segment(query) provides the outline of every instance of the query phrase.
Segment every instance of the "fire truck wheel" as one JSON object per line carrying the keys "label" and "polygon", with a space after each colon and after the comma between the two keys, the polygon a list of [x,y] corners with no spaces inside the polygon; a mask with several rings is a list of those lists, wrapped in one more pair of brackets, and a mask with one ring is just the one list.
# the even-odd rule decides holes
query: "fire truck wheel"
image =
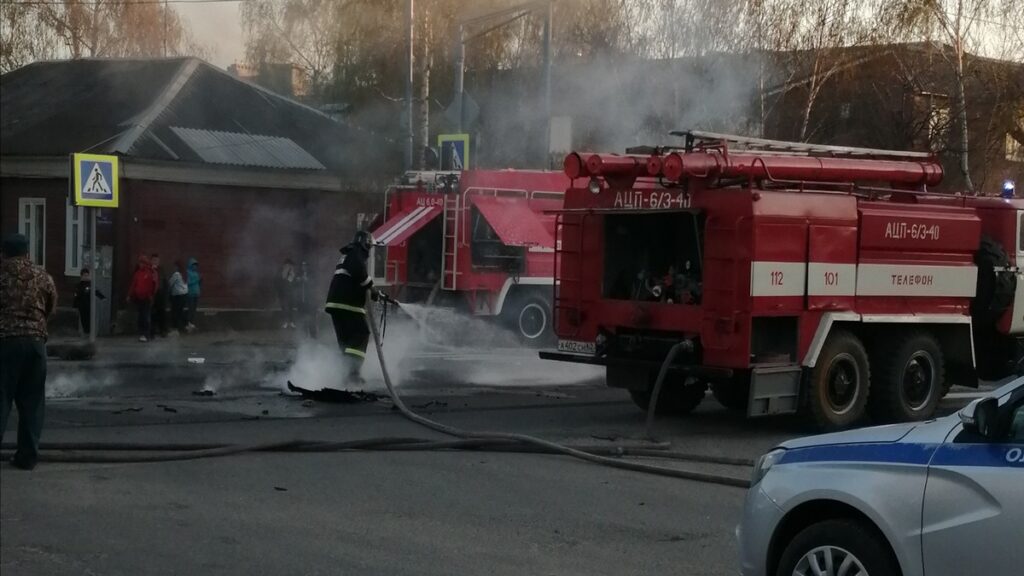
{"label": "fire truck wheel", "polygon": [[525,295],[514,300],[511,307],[505,315],[506,324],[526,343],[539,346],[547,343],[552,336],[553,332],[551,309],[549,302],[543,297],[538,295]]}
{"label": "fire truck wheel", "polygon": [[[690,413],[700,404],[704,397],[707,389],[707,383],[695,381],[687,381],[685,385],[672,385],[667,381],[663,386],[659,395],[656,413],[660,415],[684,415]],[[634,403],[642,410],[647,411],[651,402],[652,388],[644,390],[630,390],[630,395]]]}
{"label": "fire truck wheel", "polygon": [[748,406],[750,389],[749,376],[746,382],[735,381],[716,382],[711,385],[712,394],[719,403],[726,408],[737,411],[746,411]]}
{"label": "fire truck wheel", "polygon": [[934,336],[924,331],[908,335],[886,347],[876,356],[874,380],[869,399],[869,412],[874,420],[879,423],[917,421],[930,418],[934,413],[942,395],[945,381],[944,359],[940,345]]}
{"label": "fire truck wheel", "polygon": [[832,431],[849,427],[861,419],[865,413],[870,383],[870,371],[868,357],[863,344],[854,334],[841,330],[832,333],[820,353],[814,368],[810,370],[803,393],[803,411],[815,428],[821,431]]}

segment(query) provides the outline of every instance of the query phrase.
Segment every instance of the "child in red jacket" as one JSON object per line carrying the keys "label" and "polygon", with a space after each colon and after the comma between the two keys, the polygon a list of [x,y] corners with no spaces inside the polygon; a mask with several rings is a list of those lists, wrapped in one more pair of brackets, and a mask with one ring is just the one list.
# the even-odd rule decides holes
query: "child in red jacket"
{"label": "child in red jacket", "polygon": [[138,316],[139,342],[147,342],[151,335],[151,317],[153,302],[157,289],[158,280],[147,256],[140,256],[129,287],[128,299],[135,304]]}

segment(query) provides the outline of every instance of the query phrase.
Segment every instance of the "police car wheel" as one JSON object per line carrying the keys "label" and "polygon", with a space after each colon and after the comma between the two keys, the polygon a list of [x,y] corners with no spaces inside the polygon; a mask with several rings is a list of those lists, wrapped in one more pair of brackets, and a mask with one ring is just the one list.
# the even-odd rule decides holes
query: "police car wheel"
{"label": "police car wheel", "polygon": [[854,334],[841,330],[832,333],[820,352],[815,367],[808,372],[803,392],[803,411],[813,426],[820,431],[832,431],[849,427],[861,419],[865,414],[870,382],[870,371],[868,357],[863,345]]}
{"label": "police car wheel", "polygon": [[812,525],[798,533],[785,548],[776,571],[776,576],[897,576],[901,573],[889,544],[874,530],[860,521],[849,519],[836,519],[823,521]]}
{"label": "police car wheel", "polygon": [[869,411],[876,422],[896,422],[926,420],[933,415],[942,396],[946,380],[943,354],[937,338],[926,332],[917,332],[900,336],[897,341],[881,348],[876,354],[875,375],[869,400]]}

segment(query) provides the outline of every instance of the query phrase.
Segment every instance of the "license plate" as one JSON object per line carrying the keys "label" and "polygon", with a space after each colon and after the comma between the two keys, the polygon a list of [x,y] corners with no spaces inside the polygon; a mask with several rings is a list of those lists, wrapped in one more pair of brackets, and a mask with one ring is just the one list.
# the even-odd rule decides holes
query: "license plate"
{"label": "license plate", "polygon": [[566,340],[559,340],[558,345],[558,351],[579,354],[588,354],[592,355],[596,353],[596,347],[594,342],[585,342]]}

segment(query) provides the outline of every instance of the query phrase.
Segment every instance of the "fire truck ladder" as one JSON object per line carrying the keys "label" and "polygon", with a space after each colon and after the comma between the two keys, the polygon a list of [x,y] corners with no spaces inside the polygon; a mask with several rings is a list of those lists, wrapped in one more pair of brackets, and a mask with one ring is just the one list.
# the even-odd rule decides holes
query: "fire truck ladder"
{"label": "fire truck ladder", "polygon": [[686,149],[691,149],[696,145],[726,145],[730,151],[740,151],[761,152],[778,155],[820,156],[883,159],[925,159],[934,158],[933,154],[926,152],[903,151],[805,143],[793,142],[723,134],[700,131],[671,131],[671,135],[684,138]]}
{"label": "fire truck ladder", "polygon": [[461,214],[459,195],[455,194],[445,194],[443,222],[443,245],[442,268],[442,288],[446,290],[457,290],[458,264],[458,239]]}
{"label": "fire truck ladder", "polygon": [[[583,261],[581,251],[582,234],[586,215],[577,214],[569,215],[560,213],[556,217],[556,246],[554,256],[554,269],[557,280],[554,287],[553,318],[558,319],[562,318],[561,311],[566,310],[566,317],[578,317],[582,309],[582,289]],[[563,295],[567,288],[571,296],[567,297]],[[579,322],[572,323],[578,328]],[[571,220],[566,220],[567,215]]]}

